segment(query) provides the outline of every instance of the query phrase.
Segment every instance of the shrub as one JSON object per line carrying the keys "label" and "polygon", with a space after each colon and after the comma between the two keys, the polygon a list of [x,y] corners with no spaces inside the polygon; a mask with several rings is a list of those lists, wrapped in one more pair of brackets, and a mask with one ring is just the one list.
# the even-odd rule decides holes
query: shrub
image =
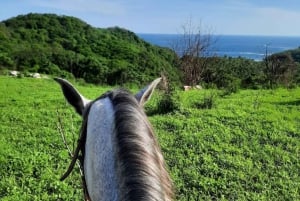
{"label": "shrub", "polygon": [[162,114],[168,113],[176,111],[180,109],[179,97],[174,92],[168,93],[170,92],[165,92],[162,97],[159,101],[157,107],[157,113]]}
{"label": "shrub", "polygon": [[238,91],[240,88],[241,84],[241,80],[239,78],[231,77],[229,78],[231,79],[228,79],[226,84],[224,88],[224,94],[222,95],[230,95],[230,94],[238,92]]}
{"label": "shrub", "polygon": [[156,109],[153,110],[152,113],[164,114],[172,112],[174,112],[180,109],[180,100],[178,94],[176,93],[175,86],[166,80],[164,77],[163,82],[164,87],[163,92],[160,97],[161,97],[158,101],[156,108]]}
{"label": "shrub", "polygon": [[194,103],[194,107],[198,109],[210,109],[214,107],[215,105],[216,94],[212,92],[211,91],[209,95],[206,95],[205,93],[204,97],[203,97],[201,102],[196,102]]}
{"label": "shrub", "polygon": [[18,73],[17,78],[24,78],[24,74],[22,73]]}

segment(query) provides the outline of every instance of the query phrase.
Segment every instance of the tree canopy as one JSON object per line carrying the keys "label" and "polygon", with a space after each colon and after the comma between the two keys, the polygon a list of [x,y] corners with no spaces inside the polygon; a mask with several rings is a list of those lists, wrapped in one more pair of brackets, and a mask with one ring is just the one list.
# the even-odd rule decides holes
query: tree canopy
{"label": "tree canopy", "polygon": [[95,28],[75,17],[64,16],[60,16],[53,14],[37,14],[31,13],[26,15],[22,15],[0,22],[0,67],[17,70],[52,74],[60,76],[73,76],[77,78],[82,78],[88,82],[100,84],[121,84],[130,82],[134,82],[138,84],[146,82],[158,76],[162,73],[168,74],[169,78],[175,81],[179,80],[176,64],[177,55],[172,50],[152,45],[141,39],[132,32],[118,27],[114,27],[105,29],[101,28]]}

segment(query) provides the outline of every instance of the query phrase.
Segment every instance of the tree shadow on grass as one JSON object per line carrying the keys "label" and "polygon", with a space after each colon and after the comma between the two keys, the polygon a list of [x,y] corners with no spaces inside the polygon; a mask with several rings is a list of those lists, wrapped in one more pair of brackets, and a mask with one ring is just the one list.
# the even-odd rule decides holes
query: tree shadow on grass
{"label": "tree shadow on grass", "polygon": [[299,106],[300,104],[300,100],[295,100],[295,101],[281,102],[276,102],[275,104],[279,105],[290,106]]}

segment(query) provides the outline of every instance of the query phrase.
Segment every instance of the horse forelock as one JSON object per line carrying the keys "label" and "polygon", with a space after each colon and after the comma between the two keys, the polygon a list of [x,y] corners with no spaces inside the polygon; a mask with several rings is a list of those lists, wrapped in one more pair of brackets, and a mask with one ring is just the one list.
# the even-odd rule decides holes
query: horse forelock
{"label": "horse forelock", "polygon": [[135,200],[171,200],[173,196],[172,191],[172,183],[166,168],[164,160],[158,143],[153,131],[152,127],[147,118],[142,108],[132,94],[125,90],[116,90],[108,94],[108,96],[112,102],[114,109],[115,124],[116,154],[118,158],[117,165],[119,170],[120,186],[120,200],[128,201]]}

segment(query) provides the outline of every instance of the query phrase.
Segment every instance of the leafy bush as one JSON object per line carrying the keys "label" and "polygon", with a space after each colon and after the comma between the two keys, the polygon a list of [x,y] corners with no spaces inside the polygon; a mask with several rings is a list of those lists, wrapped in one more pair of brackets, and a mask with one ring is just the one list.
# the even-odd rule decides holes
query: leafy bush
{"label": "leafy bush", "polygon": [[180,103],[179,96],[177,96],[174,92],[170,93],[170,92],[168,93],[164,93],[158,103],[157,108],[157,113],[160,114],[164,114],[172,112],[174,112],[180,109]]}
{"label": "leafy bush", "polygon": [[162,82],[164,82],[165,88],[160,93],[158,98],[156,99],[158,100],[155,106],[150,109],[148,107],[148,114],[165,114],[173,112],[180,110],[180,98],[176,92],[175,88],[173,83],[171,83],[166,80]]}
{"label": "leafy bush", "polygon": [[214,92],[210,92],[208,96],[206,93],[200,102],[196,102],[194,103],[194,107],[198,109],[212,109],[215,105],[216,94]]}
{"label": "leafy bush", "polygon": [[240,90],[241,80],[239,78],[231,77],[229,77],[224,88],[224,95],[230,95],[230,94],[238,92],[239,88]]}

